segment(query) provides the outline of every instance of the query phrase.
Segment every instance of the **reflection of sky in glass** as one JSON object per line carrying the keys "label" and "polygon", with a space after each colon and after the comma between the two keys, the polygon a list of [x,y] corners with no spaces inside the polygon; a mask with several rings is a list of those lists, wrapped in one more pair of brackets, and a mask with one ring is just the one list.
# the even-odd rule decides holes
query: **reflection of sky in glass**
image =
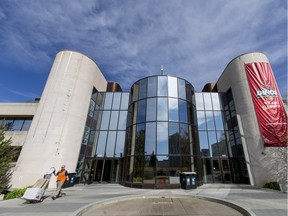
{"label": "reflection of sky in glass", "polygon": [[128,109],[129,97],[129,93],[122,93],[121,105],[120,109],[123,110],[123,109],[126,110]]}
{"label": "reflection of sky in glass", "polygon": [[157,88],[156,89],[157,82],[156,84],[157,80],[157,77],[149,77],[148,80],[147,97],[152,97],[156,96],[156,90]]}
{"label": "reflection of sky in glass", "polygon": [[214,120],[213,115],[213,111],[206,111],[206,115],[207,127],[208,130],[215,130]]}
{"label": "reflection of sky in glass", "polygon": [[222,113],[221,111],[214,111],[214,112],[216,127],[217,130],[223,130],[224,128],[223,126]]}
{"label": "reflection of sky in glass", "polygon": [[178,96],[177,91],[177,78],[173,77],[168,77],[168,95],[171,97],[176,97]]}
{"label": "reflection of sky in glass", "polygon": [[157,125],[157,154],[168,154],[168,123],[166,122],[158,122]]}
{"label": "reflection of sky in glass", "polygon": [[155,149],[156,139],[156,123],[154,122],[152,123],[146,123],[146,127],[145,140],[145,154],[154,154],[156,153]]}
{"label": "reflection of sky in glass", "polygon": [[118,130],[125,130],[126,128],[127,115],[127,111],[120,111],[119,121]]}
{"label": "reflection of sky in glass", "polygon": [[114,155],[114,151],[116,136],[116,131],[109,131],[107,143],[106,152],[106,156],[109,157],[113,157]]}
{"label": "reflection of sky in glass", "polygon": [[113,93],[106,93],[105,98],[104,109],[106,109],[110,110],[111,108],[112,103],[112,99]]}
{"label": "reflection of sky in glass", "polygon": [[203,100],[202,93],[195,93],[195,97],[196,107],[197,110],[204,110],[204,104]]}
{"label": "reflection of sky in glass", "polygon": [[208,142],[207,135],[206,131],[201,131],[199,132],[199,136],[200,148],[202,149],[206,149],[210,148],[208,146]]}
{"label": "reflection of sky in glass", "polygon": [[157,120],[160,121],[162,120],[167,121],[168,119],[167,103],[167,98],[158,98],[157,116]]}
{"label": "reflection of sky in glass", "polygon": [[146,121],[156,121],[156,98],[148,98],[147,101],[147,110]]}
{"label": "reflection of sky in glass", "polygon": [[106,144],[107,135],[107,131],[100,131],[98,142],[97,148],[97,152],[96,153],[98,157],[104,157],[105,146]]}
{"label": "reflection of sky in glass", "polygon": [[205,110],[212,110],[212,104],[211,100],[210,93],[203,93],[204,98]]}
{"label": "reflection of sky in glass", "polygon": [[116,110],[114,109],[118,110],[120,106],[121,93],[114,93],[113,101],[112,108],[112,109]]}
{"label": "reflection of sky in glass", "polygon": [[166,76],[158,76],[158,96],[167,96],[168,93],[167,78]]}
{"label": "reflection of sky in glass", "polygon": [[205,116],[205,112],[203,111],[197,111],[197,115],[198,129],[201,130],[206,130],[206,125]]}
{"label": "reflection of sky in glass", "polygon": [[178,121],[179,117],[178,116],[178,99],[170,98],[169,99],[169,121]]}
{"label": "reflection of sky in glass", "polygon": [[219,99],[220,101],[219,94],[217,93],[211,93],[212,101],[213,105],[213,109],[216,110],[221,110],[221,107],[220,103]]}
{"label": "reflection of sky in glass", "polygon": [[115,155],[116,157],[120,157],[121,155],[122,153],[122,156],[124,152],[125,136],[126,132],[124,131],[118,131],[117,134],[117,139],[116,144]]}

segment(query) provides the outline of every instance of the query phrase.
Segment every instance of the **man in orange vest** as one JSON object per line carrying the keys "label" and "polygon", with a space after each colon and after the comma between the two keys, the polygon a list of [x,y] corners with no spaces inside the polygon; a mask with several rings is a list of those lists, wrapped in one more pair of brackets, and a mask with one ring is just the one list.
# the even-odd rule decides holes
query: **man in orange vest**
{"label": "man in orange vest", "polygon": [[57,187],[56,192],[54,196],[52,196],[53,201],[54,200],[60,196],[61,194],[61,190],[63,186],[63,185],[67,179],[68,173],[66,169],[65,170],[65,165],[62,165],[61,168],[61,170],[56,173],[56,170],[54,169],[53,173],[56,177],[57,175],[56,184],[57,182]]}

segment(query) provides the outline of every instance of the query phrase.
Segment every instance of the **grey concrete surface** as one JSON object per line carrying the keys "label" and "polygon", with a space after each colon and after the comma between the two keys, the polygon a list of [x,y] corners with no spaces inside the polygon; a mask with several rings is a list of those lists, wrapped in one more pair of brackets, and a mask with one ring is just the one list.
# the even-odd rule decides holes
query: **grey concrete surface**
{"label": "grey concrete surface", "polygon": [[17,215],[22,216],[46,216],[51,215],[55,216],[80,215],[86,216],[95,215],[151,215],[188,215],[196,215],[200,216],[215,215],[224,216],[228,215],[277,216],[287,216],[287,193],[282,193],[277,191],[266,189],[262,189],[246,185],[218,184],[206,184],[201,186],[196,189],[187,190],[179,189],[166,189],[160,190],[128,188],[117,184],[93,184],[91,185],[77,185],[63,190],[67,195],[54,200],[51,199],[51,195],[55,192],[52,190],[46,190],[44,201],[39,203],[29,203],[22,199],[17,199],[0,201],[0,216],[13,216]]}

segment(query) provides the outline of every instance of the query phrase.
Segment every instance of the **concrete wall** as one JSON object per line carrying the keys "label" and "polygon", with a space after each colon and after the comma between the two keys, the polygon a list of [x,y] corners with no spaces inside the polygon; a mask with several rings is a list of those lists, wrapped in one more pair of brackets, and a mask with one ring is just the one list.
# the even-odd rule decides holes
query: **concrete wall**
{"label": "concrete wall", "polygon": [[[15,188],[33,185],[37,179],[42,178],[44,174],[52,172],[52,167],[60,168],[61,164],[66,164],[66,167],[69,172],[75,172],[83,134],[92,91],[94,86],[98,91],[105,91],[108,83],[94,61],[81,53],[70,51],[62,51],[57,54],[52,67],[37,110],[33,120],[24,145],[14,171],[12,181],[12,187]],[[51,180],[51,187],[55,187],[55,181]]]}
{"label": "concrete wall", "polygon": [[266,153],[263,141],[261,136],[257,118],[250,91],[245,69],[245,64],[255,62],[269,62],[269,61],[265,54],[256,52],[242,55],[236,58],[230,62],[217,82],[218,92],[226,92],[230,87],[232,91],[236,109],[238,122],[240,129],[240,133],[242,137],[242,141],[247,165],[250,178],[250,182],[252,185],[263,186],[263,184],[272,180],[276,180],[271,172],[270,161],[265,159]]}

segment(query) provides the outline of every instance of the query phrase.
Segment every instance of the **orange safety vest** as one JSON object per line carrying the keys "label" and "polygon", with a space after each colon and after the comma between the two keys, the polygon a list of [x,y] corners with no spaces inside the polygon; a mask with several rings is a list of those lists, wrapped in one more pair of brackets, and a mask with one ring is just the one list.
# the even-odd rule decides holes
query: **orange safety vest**
{"label": "orange safety vest", "polygon": [[66,181],[67,175],[67,171],[65,170],[61,171],[63,170],[61,170],[57,172],[57,181]]}

